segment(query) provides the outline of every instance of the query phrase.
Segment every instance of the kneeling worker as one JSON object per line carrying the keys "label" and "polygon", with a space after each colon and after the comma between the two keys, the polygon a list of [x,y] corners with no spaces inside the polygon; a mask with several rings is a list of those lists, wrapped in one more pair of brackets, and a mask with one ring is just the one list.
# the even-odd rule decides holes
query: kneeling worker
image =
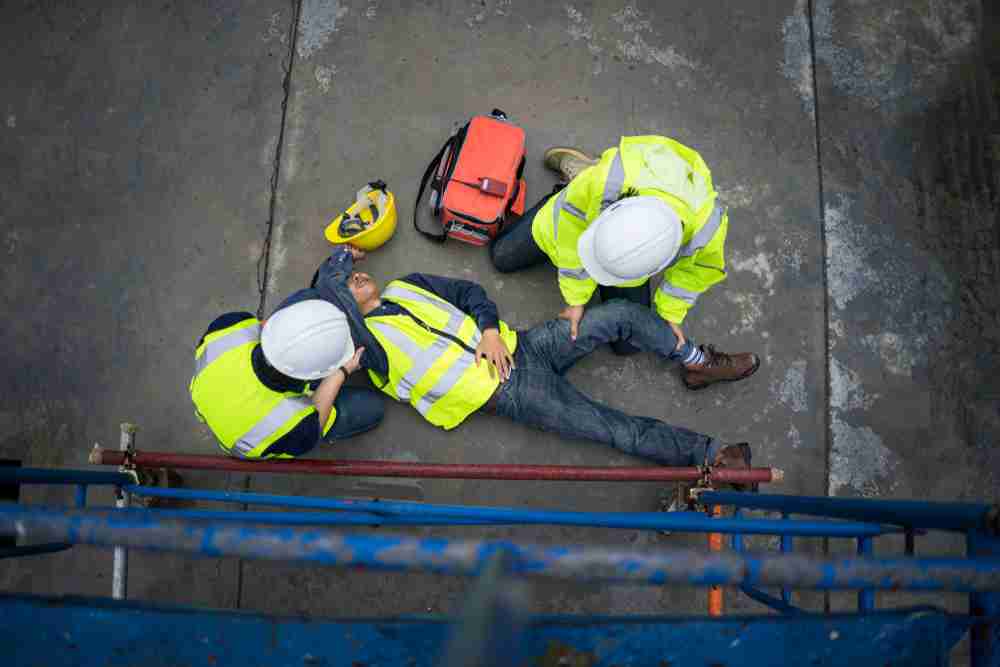
{"label": "kneeling worker", "polygon": [[343,386],[349,374],[358,369],[364,348],[355,349],[344,313],[326,301],[313,298],[277,312],[263,324],[248,312],[227,313],[214,320],[195,348],[195,373],[189,387],[198,417],[209,426],[224,451],[232,456],[247,459],[289,458],[307,453],[321,440],[332,441],[350,437],[375,427],[383,417],[382,398],[371,389]]}
{"label": "kneeling worker", "polygon": [[350,322],[362,322],[368,332],[368,349],[362,362],[374,383],[395,400],[410,403],[429,423],[451,430],[476,411],[502,415],[515,421],[567,437],[600,441],[621,451],[669,466],[714,465],[743,468],[751,464],[748,444],[727,445],[707,436],[651,418],[629,415],[593,400],[579,391],[563,376],[576,362],[604,343],[624,341],[668,359],[676,359],[677,338],[650,309],[618,299],[588,310],[572,340],[568,321],[555,319],[521,332],[512,331],[498,316],[497,308],[480,285],[467,281],[416,273],[391,282],[381,293],[370,275],[353,271],[352,251],[339,246],[318,270],[314,289],[346,312]]}
{"label": "kneeling worker", "polygon": [[[567,306],[558,316],[570,322],[570,336],[576,336],[586,305],[599,285],[602,300],[623,298],[654,309],[678,339],[677,360],[683,364],[685,386],[698,390],[717,382],[742,380],[759,368],[760,359],[753,353],[726,354],[709,345],[697,346],[685,338],[680,325],[699,295],[726,278],[724,250],[729,216],[717,202],[709,170],[697,152],[669,138],[659,136],[623,137],[618,147],[606,149],[599,161],[574,148],[551,148],[545,154],[545,165],[561,174],[564,186],[510,223],[491,245],[490,252],[495,267],[502,272],[514,272],[549,259],[558,271],[558,285]],[[662,270],[665,274],[651,305],[649,279]],[[620,341],[611,346],[618,355],[637,352],[634,346]]]}

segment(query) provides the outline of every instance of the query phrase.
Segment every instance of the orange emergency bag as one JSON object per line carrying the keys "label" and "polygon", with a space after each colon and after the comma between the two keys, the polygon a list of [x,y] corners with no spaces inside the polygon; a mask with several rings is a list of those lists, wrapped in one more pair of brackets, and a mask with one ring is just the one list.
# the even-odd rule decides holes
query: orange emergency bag
{"label": "orange emergency bag", "polygon": [[[475,116],[446,142],[423,174],[414,209],[414,228],[429,238],[441,242],[450,237],[476,245],[485,245],[500,232],[509,212],[523,214],[527,188],[522,177],[525,161],[525,131],[510,122],[503,111],[495,109],[488,115]],[[424,230],[418,223],[419,206],[428,183],[430,187],[429,205],[433,215],[438,221],[433,231]]]}

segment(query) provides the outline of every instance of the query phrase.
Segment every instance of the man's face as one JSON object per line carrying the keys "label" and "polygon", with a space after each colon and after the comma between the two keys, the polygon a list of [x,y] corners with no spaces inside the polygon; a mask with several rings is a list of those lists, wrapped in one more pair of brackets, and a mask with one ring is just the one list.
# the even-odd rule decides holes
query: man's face
{"label": "man's face", "polygon": [[361,306],[378,298],[378,287],[374,280],[369,274],[361,272],[353,272],[347,282],[350,291],[354,297],[357,303]]}

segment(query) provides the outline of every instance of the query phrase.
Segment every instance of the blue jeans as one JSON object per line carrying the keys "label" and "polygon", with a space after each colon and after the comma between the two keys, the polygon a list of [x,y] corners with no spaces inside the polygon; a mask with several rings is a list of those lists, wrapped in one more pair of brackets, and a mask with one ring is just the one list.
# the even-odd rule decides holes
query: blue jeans
{"label": "blue jeans", "polygon": [[327,442],[331,442],[348,438],[372,429],[382,421],[384,414],[384,404],[381,392],[365,387],[342,386],[334,402],[337,415],[333,425],[330,430],[323,439]]}
{"label": "blue jeans", "polygon": [[600,345],[618,341],[626,341],[641,349],[675,361],[677,340],[671,328],[648,308],[620,299],[588,309],[580,325],[578,338],[573,342],[570,338],[568,321],[551,320],[519,333],[515,356],[516,368],[498,390],[495,412],[518,422],[570,438],[586,439],[607,444],[623,452],[669,466],[703,465],[707,457],[714,458],[722,444],[710,437],[648,417],[632,416],[593,400],[575,388],[564,376],[573,365]]}
{"label": "blue jeans", "polygon": [[[543,198],[519,218],[511,217],[503,231],[491,242],[489,249],[491,261],[496,269],[502,273],[510,273],[522,270],[544,262],[548,259],[544,252],[539,248],[533,237],[532,230],[533,219],[550,198],[557,195],[554,193]],[[649,308],[651,304],[649,283],[647,281],[641,285],[632,287],[598,286],[602,303],[617,299],[625,299]],[[619,356],[627,356],[639,352],[638,348],[623,340],[616,340],[611,343],[612,350]]]}

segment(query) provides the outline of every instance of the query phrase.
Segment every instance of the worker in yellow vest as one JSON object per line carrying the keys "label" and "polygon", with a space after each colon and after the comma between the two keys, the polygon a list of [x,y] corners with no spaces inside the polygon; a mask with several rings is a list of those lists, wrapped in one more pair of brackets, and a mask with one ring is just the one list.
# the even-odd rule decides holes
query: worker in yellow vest
{"label": "worker in yellow vest", "polygon": [[570,438],[584,438],[608,444],[623,452],[673,466],[707,465],[750,467],[750,447],[745,443],[727,445],[707,436],[648,417],[633,416],[597,402],[577,390],[564,376],[570,367],[597,347],[610,342],[625,341],[666,358],[676,359],[676,336],[649,309],[619,299],[588,310],[580,322],[576,339],[569,338],[569,321],[556,319],[517,333],[499,318],[497,308],[480,285],[469,281],[416,273],[390,282],[382,292],[370,274],[354,272],[351,252],[338,247],[318,272],[314,284],[354,322],[362,321],[370,337],[365,347],[378,348],[382,354],[361,360],[374,383],[393,399],[410,404],[430,423],[450,431],[475,412],[503,415],[515,421]]}
{"label": "worker in yellow vest", "polygon": [[[587,303],[599,286],[602,302],[619,297],[654,309],[675,334],[686,387],[698,390],[716,382],[741,380],[755,373],[761,362],[753,353],[725,354],[711,345],[697,346],[682,333],[681,324],[701,293],[725,279],[724,247],[728,226],[728,214],[718,202],[709,171],[699,153],[669,138],[658,136],[622,137],[619,146],[607,149],[598,160],[575,148],[556,147],[545,152],[545,165],[561,174],[563,181],[554,193],[510,223],[490,246],[493,264],[500,272],[513,272],[549,260],[557,268],[559,288],[567,306],[558,316],[570,322],[570,336],[577,336]],[[651,302],[649,279],[662,271],[664,277]],[[611,345],[617,354],[633,354],[636,347],[620,342]]]}
{"label": "worker in yellow vest", "polygon": [[189,387],[198,417],[208,425],[223,450],[233,457],[248,459],[288,458],[307,453],[320,441],[332,442],[375,428],[383,416],[382,398],[372,389],[343,386],[349,375],[359,368],[364,348],[355,349],[344,312],[323,299],[307,299],[279,311],[263,323],[248,312],[227,313],[215,319],[195,347],[195,373]]}

